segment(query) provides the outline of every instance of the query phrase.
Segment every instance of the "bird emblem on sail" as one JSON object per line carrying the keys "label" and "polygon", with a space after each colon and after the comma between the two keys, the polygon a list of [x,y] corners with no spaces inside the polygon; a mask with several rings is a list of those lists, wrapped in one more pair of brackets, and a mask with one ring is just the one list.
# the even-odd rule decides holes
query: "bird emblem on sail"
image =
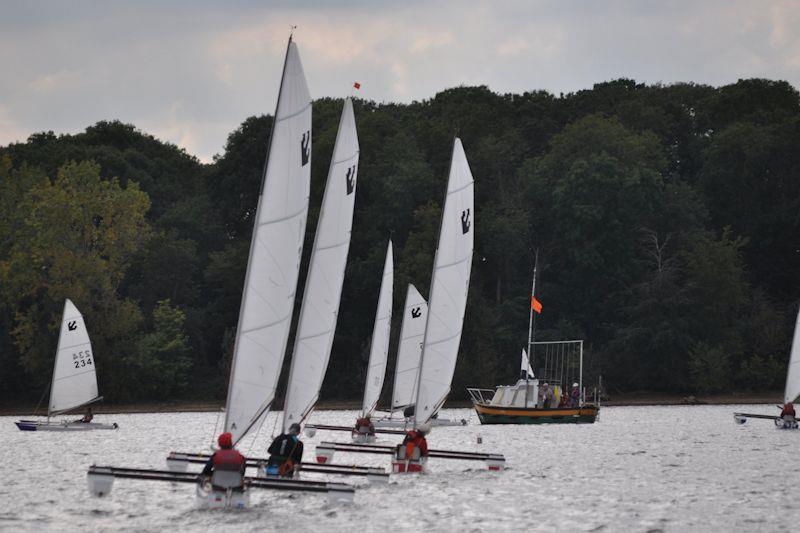
{"label": "bird emblem on sail", "polygon": [[306,131],[302,136],[301,143],[301,151],[302,167],[308,164],[310,157],[310,131]]}
{"label": "bird emblem on sail", "polygon": [[349,195],[353,193],[355,187],[355,183],[356,165],[347,168],[346,175],[346,195]]}
{"label": "bird emblem on sail", "polygon": [[469,232],[471,224],[470,219],[470,208],[462,211],[461,218],[462,234],[465,234]]}

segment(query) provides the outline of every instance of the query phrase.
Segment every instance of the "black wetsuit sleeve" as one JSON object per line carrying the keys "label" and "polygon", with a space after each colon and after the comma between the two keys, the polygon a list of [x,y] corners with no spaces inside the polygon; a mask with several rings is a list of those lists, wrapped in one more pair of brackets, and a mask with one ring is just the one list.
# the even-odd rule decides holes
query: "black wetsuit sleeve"
{"label": "black wetsuit sleeve", "polygon": [[207,476],[211,475],[213,468],[213,461],[214,455],[212,455],[206,463],[202,473],[203,476]]}

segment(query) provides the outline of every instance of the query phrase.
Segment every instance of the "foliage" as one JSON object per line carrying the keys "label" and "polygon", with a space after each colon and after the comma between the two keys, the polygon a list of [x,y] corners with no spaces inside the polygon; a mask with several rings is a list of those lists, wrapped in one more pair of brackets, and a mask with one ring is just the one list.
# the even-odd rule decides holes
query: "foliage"
{"label": "foliage", "polygon": [[[649,85],[624,78],[597,84],[591,89],[558,96],[542,92],[497,95],[485,87],[458,87],[410,104],[354,102],[361,150],[353,231],[336,336],[322,398],[360,398],[386,244],[391,237],[395,253],[395,294],[403,295],[409,282],[427,296],[454,133],[461,137],[476,181],[476,244],[467,312],[452,396],[464,399],[464,386],[492,386],[516,378],[518,352],[526,340],[533,255],[539,251],[537,294],[545,309],[537,318],[537,338],[584,337],[592,375],[601,374],[609,389],[687,392],[773,389],[781,386],[800,294],[800,149],[800,95],[786,82],[754,79],[719,87],[691,84]],[[93,340],[103,395],[112,401],[224,396],[253,222],[272,122],[270,115],[246,118],[211,164],[203,164],[180,149],[120,122],[100,122],[75,135],[34,134],[25,142],[0,147],[0,365],[0,400],[35,401],[49,380],[63,300],[69,296],[83,312]],[[300,277],[305,276],[342,102],[327,98],[314,102],[311,199]],[[393,322],[392,355],[401,325]],[[397,317],[404,301],[398,295],[393,306]]]}

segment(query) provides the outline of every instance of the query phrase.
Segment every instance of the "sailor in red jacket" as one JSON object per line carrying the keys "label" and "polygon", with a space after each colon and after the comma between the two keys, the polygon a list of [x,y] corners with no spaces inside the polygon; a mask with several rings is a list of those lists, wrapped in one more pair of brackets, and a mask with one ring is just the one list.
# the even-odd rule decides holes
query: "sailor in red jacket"
{"label": "sailor in red jacket", "polygon": [[428,451],[427,441],[425,436],[430,430],[430,426],[427,424],[422,424],[416,429],[407,432],[402,444],[406,446],[406,453],[405,457],[409,458],[413,457],[413,451],[416,447],[420,450],[420,457],[427,457]]}
{"label": "sailor in red jacket", "polygon": [[793,422],[796,417],[795,409],[793,405],[790,401],[789,403],[784,404],[783,408],[781,412],[780,417],[786,420],[786,417],[792,417],[789,419]]}
{"label": "sailor in red jacket", "polygon": [[207,462],[201,475],[210,476],[216,470],[221,470],[238,472],[244,475],[245,469],[245,457],[239,452],[233,448],[232,434],[228,432],[224,432],[218,438],[218,442],[220,449],[215,452]]}

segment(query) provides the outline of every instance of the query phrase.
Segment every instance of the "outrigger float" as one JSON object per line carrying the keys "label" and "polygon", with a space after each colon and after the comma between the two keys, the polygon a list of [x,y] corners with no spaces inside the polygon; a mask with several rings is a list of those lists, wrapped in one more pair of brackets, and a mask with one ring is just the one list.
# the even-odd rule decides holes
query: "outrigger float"
{"label": "outrigger float", "polygon": [[[793,411],[793,403],[800,395],[800,310],[798,310],[798,314],[794,331],[789,363],[787,370],[787,375],[784,396],[784,409],[780,415],[753,414],[747,413],[734,413],[734,419],[737,424],[745,424],[748,418],[763,419],[773,420],[777,429],[798,429],[798,423],[796,415]],[[790,411],[786,413],[786,407],[791,407]]]}
{"label": "outrigger float", "polygon": [[249,504],[249,494],[252,489],[263,489],[326,494],[331,502],[351,502],[354,498],[355,488],[346,484],[316,481],[242,476],[235,472],[215,471],[209,479],[195,473],[151,469],[127,468],[108,466],[91,466],[87,473],[88,489],[93,496],[100,497],[110,495],[115,478],[195,484],[197,496],[201,503],[210,508],[221,508],[225,507],[244,508]]}
{"label": "outrigger float", "polygon": [[[529,316],[528,351],[522,349],[520,369],[521,377],[514,385],[499,386],[494,389],[467,388],[481,424],[537,424],[560,423],[595,423],[599,413],[599,395],[595,395],[595,403],[586,402],[586,392],[583,386],[583,340],[553,341],[534,342],[535,322],[535,313],[541,313],[542,306],[535,296],[536,277],[538,253],[534,265]],[[544,350],[542,370],[538,380],[534,375],[531,363],[537,347]],[[568,391],[568,383],[573,383],[573,392]]]}
{"label": "outrigger float", "polygon": [[51,385],[51,389],[46,420],[21,420],[14,423],[21,431],[71,431],[110,430],[119,428],[116,423],[108,424],[72,420],[50,421],[51,417],[75,411],[101,400],[98,391],[94,355],[90,340],[82,315],[70,299],[66,299],[63,312],[60,332]]}

